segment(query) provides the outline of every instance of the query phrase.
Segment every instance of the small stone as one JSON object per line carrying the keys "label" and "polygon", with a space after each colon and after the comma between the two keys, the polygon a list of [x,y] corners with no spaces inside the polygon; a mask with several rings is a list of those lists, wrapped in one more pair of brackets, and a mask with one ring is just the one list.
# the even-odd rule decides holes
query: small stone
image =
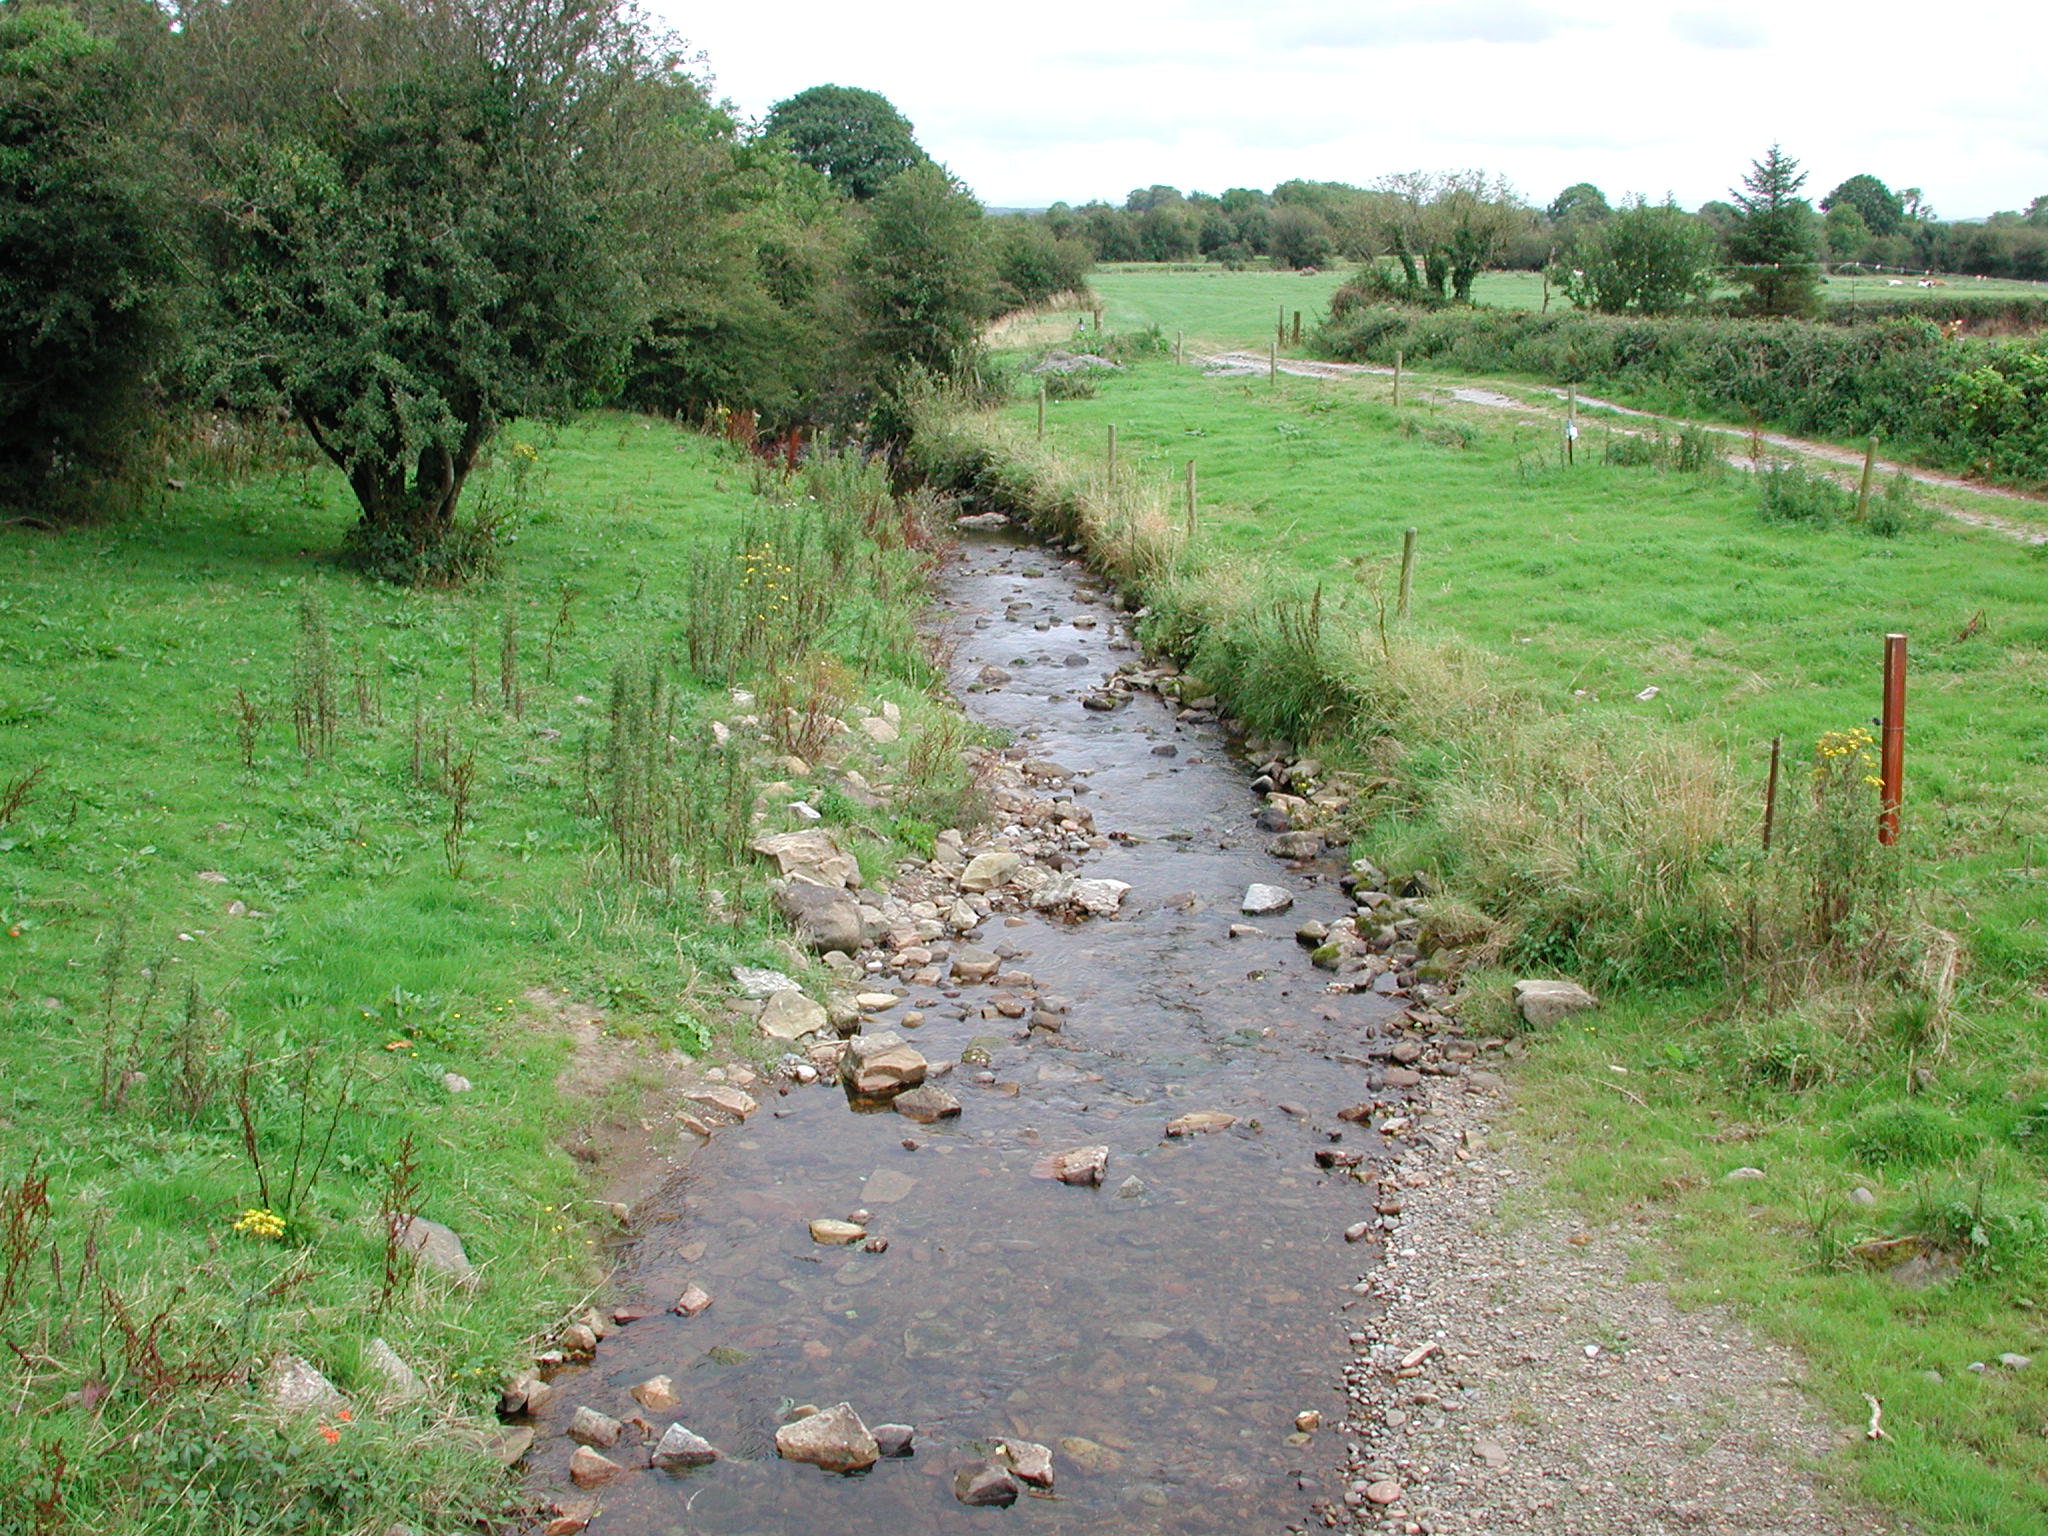
{"label": "small stone", "polygon": [[714,1084],[687,1094],[688,1101],[730,1117],[733,1121],[744,1121],[758,1110],[758,1101],[739,1088],[722,1084]]}
{"label": "small stone", "polygon": [[1168,1137],[1179,1138],[1211,1133],[1227,1129],[1237,1123],[1237,1117],[1217,1111],[1197,1111],[1176,1118],[1167,1124],[1166,1133]]}
{"label": "small stone", "polygon": [[499,1426],[490,1438],[488,1448],[502,1466],[513,1467],[528,1454],[537,1438],[535,1428],[529,1426]]}
{"label": "small stone", "polygon": [[595,1503],[587,1501],[577,1501],[573,1503],[558,1503],[554,1508],[554,1515],[543,1528],[543,1536],[577,1536],[586,1529],[595,1517],[597,1508]]}
{"label": "small stone", "polygon": [[1322,1421],[1320,1412],[1315,1410],[1304,1410],[1296,1414],[1294,1420],[1295,1427],[1298,1432],[1309,1433],[1319,1429]]}
{"label": "small stone", "polygon": [[474,1287],[477,1279],[458,1234],[443,1224],[418,1215],[395,1214],[390,1218],[397,1244],[410,1252],[425,1266],[447,1275],[464,1287]]}
{"label": "small stone", "polygon": [[818,1466],[828,1471],[844,1473],[865,1469],[879,1459],[880,1451],[875,1438],[848,1403],[843,1402],[779,1427],[774,1435],[779,1456]]}
{"label": "small stone", "polygon": [[1851,1191],[1849,1198],[1852,1203],[1866,1209],[1874,1207],[1877,1203],[1876,1196],[1866,1187],[1857,1187]]}
{"label": "small stone", "polygon": [[1005,1439],[1001,1442],[1003,1452],[1012,1472],[1019,1481],[1041,1489],[1050,1489],[1055,1485],[1051,1450],[1043,1444],[1013,1439]]}
{"label": "small stone", "polygon": [[662,1469],[688,1468],[707,1465],[717,1460],[719,1454],[714,1446],[679,1423],[668,1425],[651,1456],[651,1465]]}
{"label": "small stone", "polygon": [[814,1242],[823,1245],[845,1245],[859,1242],[867,1236],[866,1229],[854,1223],[833,1219],[814,1219],[809,1224],[809,1233]]}
{"label": "small stone", "polygon": [[1401,1498],[1403,1491],[1402,1484],[1389,1478],[1370,1482],[1364,1490],[1365,1497],[1372,1503],[1383,1506],[1390,1505],[1396,1502]]}
{"label": "small stone", "polygon": [[1005,1507],[1014,1503],[1020,1494],[1018,1482],[1008,1469],[990,1462],[979,1462],[960,1468],[955,1474],[954,1489],[958,1501],[969,1506],[992,1506]]}
{"label": "small stone", "polygon": [[515,1376],[508,1382],[501,1395],[500,1411],[508,1415],[523,1412],[537,1415],[553,1397],[555,1389],[533,1372],[526,1372]]}
{"label": "small stone", "polygon": [[1093,1145],[1069,1150],[1054,1154],[1050,1161],[1051,1176],[1060,1182],[1071,1185],[1099,1186],[1105,1177],[1110,1150],[1107,1146]]}
{"label": "small stone", "polygon": [[873,1427],[872,1433],[881,1456],[885,1458],[901,1458],[913,1454],[915,1431],[914,1427],[906,1424],[884,1424]]}
{"label": "small stone", "polygon": [[1131,1199],[1140,1197],[1149,1192],[1149,1187],[1137,1175],[1131,1175],[1121,1182],[1116,1192],[1119,1199]]}
{"label": "small stone", "polygon": [[976,854],[968,863],[959,880],[960,889],[974,893],[985,893],[1004,884],[1019,870],[1023,862],[1020,854],[1006,850]]}
{"label": "small stone", "polygon": [[621,1465],[587,1446],[579,1446],[569,1460],[569,1474],[576,1486],[586,1488],[603,1485],[616,1477],[624,1470]]}
{"label": "small stone", "polygon": [[2007,1369],[2017,1371],[2029,1368],[2034,1363],[2031,1356],[2013,1352],[2006,1352],[1999,1355],[1998,1359],[2001,1366]]}
{"label": "small stone", "polygon": [[460,1094],[470,1092],[473,1085],[467,1077],[452,1071],[444,1072],[442,1079],[444,1087],[450,1094]]}
{"label": "small stone", "polygon": [[674,1314],[685,1317],[696,1317],[713,1304],[713,1296],[693,1282],[686,1287],[670,1309]]}
{"label": "small stone", "polygon": [[1343,1236],[1346,1243],[1356,1243],[1369,1237],[1374,1232],[1374,1223],[1369,1221],[1361,1221],[1345,1229]]}
{"label": "small stone", "polygon": [[664,1374],[650,1378],[633,1387],[629,1394],[648,1412],[663,1412],[678,1408],[681,1400],[674,1390],[672,1378]]}
{"label": "small stone", "polygon": [[1766,1179],[1766,1174],[1762,1169],[1751,1166],[1744,1166],[1732,1170],[1724,1176],[1726,1181],[1752,1181]]}
{"label": "small stone", "polygon": [[623,1430],[621,1422],[587,1406],[578,1406],[566,1431],[568,1437],[584,1446],[611,1447],[617,1442]]}
{"label": "small stone", "polygon": [[1248,886],[1241,901],[1241,911],[1247,915],[1256,916],[1267,915],[1283,911],[1292,906],[1294,899],[1291,893],[1282,888],[1268,884],[1255,883]]}
{"label": "small stone", "polygon": [[415,1370],[381,1337],[373,1337],[364,1354],[363,1363],[366,1368],[380,1378],[384,1384],[383,1397],[387,1400],[406,1401],[425,1396],[426,1388]]}
{"label": "small stone", "polygon": [[863,1186],[863,1197],[871,1203],[888,1204],[899,1202],[910,1194],[917,1182],[915,1178],[896,1169],[883,1167],[877,1169],[869,1175]]}
{"label": "small stone", "polygon": [[1269,846],[1271,856],[1286,860],[1300,860],[1316,858],[1324,850],[1324,840],[1319,832],[1305,830],[1286,831],[1273,838]]}

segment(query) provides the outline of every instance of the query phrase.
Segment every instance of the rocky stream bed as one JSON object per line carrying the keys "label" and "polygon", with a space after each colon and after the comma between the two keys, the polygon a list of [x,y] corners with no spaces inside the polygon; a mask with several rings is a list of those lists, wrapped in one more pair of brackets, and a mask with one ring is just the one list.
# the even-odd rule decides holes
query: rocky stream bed
{"label": "rocky stream bed", "polygon": [[1469,1155],[1419,1122],[1408,1101],[1426,1081],[1486,1090],[1488,1044],[1459,1038],[1423,956],[1423,902],[1324,847],[1316,823],[1342,807],[1347,784],[1275,743],[1231,741],[1213,706],[1137,653],[1115,601],[1070,557],[986,532],[969,536],[944,581],[938,613],[966,708],[1012,742],[988,762],[997,821],[981,835],[941,834],[934,858],[871,892],[823,831],[798,827],[756,845],[782,868],[784,910],[840,977],[829,1004],[805,998],[773,971],[736,974],[734,1008],[789,1049],[771,1073],[728,1067],[698,1091],[683,1124],[701,1143],[681,1175],[641,1207],[611,1298],[569,1327],[504,1400],[560,1536],[585,1528],[625,1535],[1029,1529],[1069,1533],[1302,1531],[1400,1511],[1347,1428],[1369,1396],[1355,1357],[1374,1349],[1372,1273],[1400,1212],[1402,1154]]}

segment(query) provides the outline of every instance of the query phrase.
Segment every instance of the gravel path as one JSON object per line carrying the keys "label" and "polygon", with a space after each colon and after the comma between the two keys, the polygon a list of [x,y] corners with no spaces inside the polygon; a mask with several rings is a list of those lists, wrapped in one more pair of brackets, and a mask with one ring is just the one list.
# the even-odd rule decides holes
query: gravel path
{"label": "gravel path", "polygon": [[[2048,499],[1878,458],[1874,470],[1887,477],[1903,474],[1918,484],[1937,489],[1965,492],[2031,506],[2038,512],[2048,515]],[[1862,455],[1854,451],[1778,433],[1760,432],[1755,439],[1760,445],[1861,473]],[[1415,395],[1439,394],[1459,402],[1494,409],[1515,410],[1530,416],[1549,413],[1502,392],[1475,386],[1441,388],[1416,382],[1411,385]],[[1277,370],[1290,376],[1323,379],[1367,376],[1392,377],[1393,369],[1379,365],[1280,359]],[[1987,529],[2028,544],[2048,544],[2048,529],[2016,522],[1987,513],[1945,505],[1940,510],[1959,521]],[[1222,377],[1246,377],[1266,374],[1269,364],[1267,356],[1242,350],[1204,355],[1195,360],[1210,373]],[[1581,408],[1605,410],[1667,428],[1681,425],[1668,418],[1587,395],[1577,397]],[[1749,435],[1715,427],[1717,435],[1748,444]],[[1729,453],[1729,462],[1743,468],[1749,464],[1747,453]],[[1568,392],[1552,388],[1544,391],[1563,403]]]}
{"label": "gravel path", "polygon": [[1828,1423],[1798,1388],[1797,1357],[1755,1336],[1724,1310],[1679,1311],[1661,1284],[1632,1279],[1628,1233],[1585,1226],[1543,1207],[1518,1146],[1492,1129],[1503,1108],[1491,1075],[1466,1078],[1426,1077],[1407,1157],[1380,1182],[1379,1207],[1389,1215],[1387,1262],[1362,1282],[1359,1312],[1378,1312],[1352,1335],[1357,1357],[1347,1374],[1353,1415],[1343,1428],[1354,1449],[1343,1514],[1363,1529],[1469,1536],[1528,1531],[1554,1536],[1662,1536],[1666,1533],[1744,1533],[1748,1536],[1870,1536],[1911,1529],[1886,1516],[1848,1507],[1829,1491],[1828,1463],[1841,1461],[1861,1429]]}

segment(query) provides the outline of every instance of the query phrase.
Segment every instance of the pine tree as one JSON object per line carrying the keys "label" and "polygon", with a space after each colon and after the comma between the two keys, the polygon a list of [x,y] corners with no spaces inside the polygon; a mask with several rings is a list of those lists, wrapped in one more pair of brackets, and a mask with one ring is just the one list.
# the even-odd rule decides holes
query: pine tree
{"label": "pine tree", "polygon": [[1778,316],[1811,314],[1820,308],[1817,220],[1811,205],[1799,196],[1807,178],[1797,162],[1774,143],[1763,159],[1754,162],[1740,189],[1730,191],[1737,213],[1726,239],[1732,278],[1751,290],[1747,308],[1760,315]]}

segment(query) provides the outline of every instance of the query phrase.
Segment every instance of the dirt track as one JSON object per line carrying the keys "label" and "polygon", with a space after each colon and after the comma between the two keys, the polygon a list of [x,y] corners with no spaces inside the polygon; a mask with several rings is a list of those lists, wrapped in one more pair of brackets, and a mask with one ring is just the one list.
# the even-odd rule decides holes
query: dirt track
{"label": "dirt track", "polygon": [[[1874,468],[1887,477],[1902,473],[1917,484],[1939,490],[1960,491],[2026,505],[2048,516],[2048,498],[1977,483],[1960,477],[1879,458]],[[1442,386],[1416,382],[1412,387],[1415,397],[1445,399],[1489,409],[1511,410],[1528,417],[1549,416],[1553,411],[1500,391],[1477,386]],[[1764,431],[1755,435],[1758,446],[1837,467],[1861,469],[1862,455],[1832,445]],[[1936,503],[1945,516],[2033,545],[2048,544],[2048,530],[1946,503]],[[1282,358],[1277,369],[1290,376],[1323,379],[1393,376],[1393,369],[1384,366]],[[1266,372],[1269,358],[1250,351],[1227,351],[1200,356],[1195,360],[1213,375],[1244,376]],[[1677,428],[1683,422],[1583,394],[1577,399],[1581,409],[1607,411],[1662,427]],[[1740,442],[1746,451],[1726,454],[1729,463],[1750,468],[1749,434],[1716,428],[1717,435]],[[1538,392],[1564,403],[1565,390],[1535,386]]]}

